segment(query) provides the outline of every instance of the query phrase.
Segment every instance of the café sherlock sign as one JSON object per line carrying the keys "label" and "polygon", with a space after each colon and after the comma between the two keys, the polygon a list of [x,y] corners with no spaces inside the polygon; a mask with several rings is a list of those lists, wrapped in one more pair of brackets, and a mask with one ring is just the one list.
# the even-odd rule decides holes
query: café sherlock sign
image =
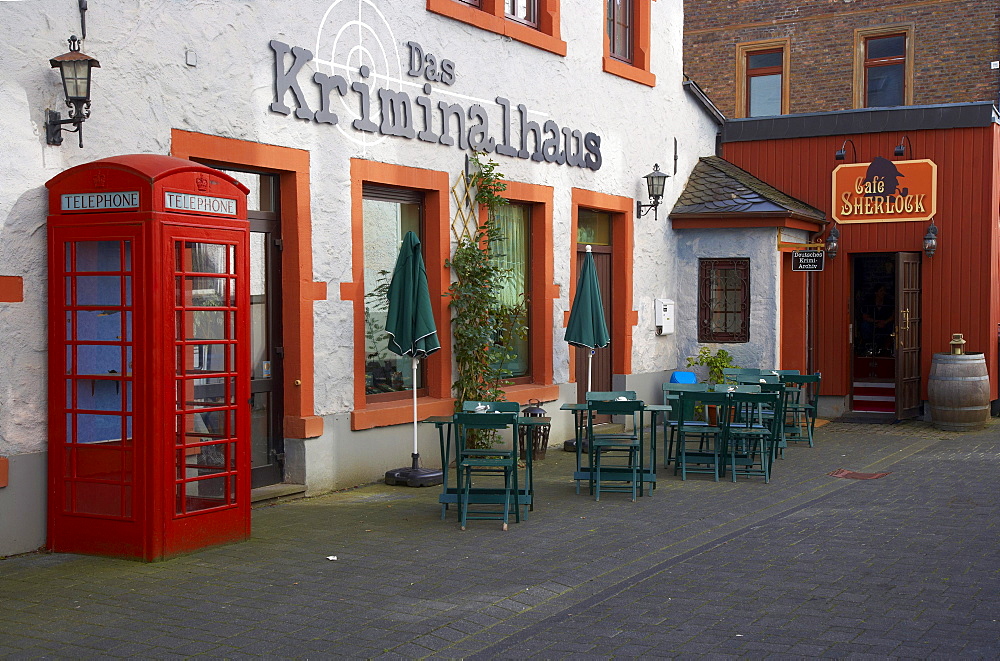
{"label": "caf\u00e9 sherlock sign", "polygon": [[858,223],[924,221],[931,219],[936,214],[937,192],[937,165],[932,161],[926,159],[894,162],[882,157],[875,157],[871,163],[843,164],[833,170],[833,219],[840,224]]}
{"label": "caf\u00e9 sherlock sign", "polygon": [[[346,98],[354,95],[359,110],[350,125],[357,131],[420,141],[535,161],[599,170],[602,164],[601,136],[561,126],[551,119],[541,124],[528,119],[529,109],[521,103],[514,107],[510,100],[501,96],[494,98],[501,118],[500,127],[491,126],[489,115],[482,105],[475,103],[466,107],[445,101],[432,102],[432,82],[451,86],[456,80],[455,63],[426,51],[416,42],[408,41],[409,59],[406,76],[423,80],[422,93],[412,98],[406,92],[384,88],[374,89],[369,82],[375,75],[366,64],[358,68],[359,79],[351,82],[341,75],[328,75],[316,70],[309,79],[318,98],[318,107],[314,111],[303,90],[302,68],[313,59],[313,54],[307,49],[272,40],[268,43],[274,54],[275,98],[268,108],[273,112],[328,125],[337,125],[340,117],[333,111],[334,97]],[[289,92],[292,96],[294,109],[284,104]],[[516,141],[512,136],[512,128],[519,128]]]}

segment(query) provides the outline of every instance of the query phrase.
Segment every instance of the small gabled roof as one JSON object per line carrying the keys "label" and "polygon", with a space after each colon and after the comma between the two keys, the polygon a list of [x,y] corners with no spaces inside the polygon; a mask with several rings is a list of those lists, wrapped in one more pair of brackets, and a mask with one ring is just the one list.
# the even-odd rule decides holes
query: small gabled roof
{"label": "small gabled roof", "polygon": [[[765,218],[797,220],[820,226],[825,224],[826,213],[784,193],[718,156],[701,157],[693,170],[683,191],[670,214],[672,221],[684,219],[737,218],[756,219]],[[729,226],[740,226],[739,221]],[[775,222],[767,224],[779,225],[783,223]],[[680,228],[675,221],[674,226]]]}

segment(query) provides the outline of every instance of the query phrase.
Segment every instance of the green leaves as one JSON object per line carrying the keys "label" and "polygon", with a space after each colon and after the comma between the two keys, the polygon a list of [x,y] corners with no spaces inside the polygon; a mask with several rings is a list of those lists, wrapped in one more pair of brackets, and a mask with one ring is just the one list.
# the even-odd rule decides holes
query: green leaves
{"label": "green leaves", "polygon": [[725,382],[725,376],[722,370],[729,368],[736,368],[740,367],[733,362],[733,357],[729,352],[724,349],[720,349],[713,355],[709,347],[701,346],[698,355],[694,357],[688,357],[687,364],[689,366],[697,365],[709,367],[709,383],[717,384]]}
{"label": "green leaves", "polygon": [[466,401],[499,401],[505,399],[504,387],[510,384],[504,365],[516,357],[505,338],[526,336],[526,301],[520,300],[517,305],[504,304],[499,296],[510,273],[497,258],[501,255],[504,238],[497,225],[494,214],[497,208],[508,203],[500,194],[507,188],[500,180],[502,175],[493,161],[482,162],[474,151],[471,160],[478,168],[470,177],[470,185],[476,188],[476,202],[487,207],[487,218],[477,229],[473,237],[460,238],[453,257],[445,262],[445,266],[453,271],[454,279],[447,292],[453,314],[454,356],[457,367],[457,379],[453,385],[457,410]]}

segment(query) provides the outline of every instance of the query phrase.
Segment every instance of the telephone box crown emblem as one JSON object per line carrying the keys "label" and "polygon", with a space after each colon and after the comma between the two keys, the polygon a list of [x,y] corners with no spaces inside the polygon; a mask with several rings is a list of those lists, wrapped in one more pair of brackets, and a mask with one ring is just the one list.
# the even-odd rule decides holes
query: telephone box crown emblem
{"label": "telephone box crown emblem", "polygon": [[196,179],[196,185],[198,190],[202,192],[207,192],[209,185],[209,180],[203,173],[198,175]]}
{"label": "telephone box crown emblem", "polygon": [[93,186],[96,188],[104,188],[106,185],[106,177],[105,173],[101,172],[96,172],[93,176]]}

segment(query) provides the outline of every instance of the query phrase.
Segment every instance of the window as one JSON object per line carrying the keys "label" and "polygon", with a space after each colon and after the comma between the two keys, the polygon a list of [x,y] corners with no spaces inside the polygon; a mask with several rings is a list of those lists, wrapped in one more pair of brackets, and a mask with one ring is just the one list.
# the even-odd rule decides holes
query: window
{"label": "window", "polygon": [[905,50],[906,38],[903,33],[881,37],[873,37],[865,40],[865,75],[866,107],[885,107],[902,105],[904,98],[905,64]]}
{"label": "window", "polygon": [[781,115],[789,112],[788,64],[787,57],[789,43],[787,39],[767,42],[757,42],[738,45],[737,50],[737,72],[736,117],[755,117]]}
{"label": "window", "polygon": [[505,0],[505,16],[510,19],[527,24],[533,27],[537,27],[538,5],[538,0]]}
{"label": "window", "polygon": [[719,342],[736,343],[749,341],[750,298],[750,284],[749,259],[699,259],[698,329],[698,342]]}
{"label": "window", "polygon": [[616,59],[631,64],[633,59],[632,32],[633,15],[632,0],[607,0],[607,32],[610,44],[610,56]]}
{"label": "window", "polygon": [[911,26],[893,26],[859,30],[855,31],[855,78],[854,82],[855,96],[854,101],[855,107],[890,107],[913,104],[913,32]]}
{"label": "window", "polygon": [[560,0],[426,0],[426,7],[428,11],[454,19],[561,56],[566,56],[566,43],[560,38]]}
{"label": "window", "polygon": [[411,358],[400,356],[388,350],[389,335],[385,332],[385,320],[388,308],[386,296],[403,237],[409,230],[421,237],[422,196],[419,192],[406,189],[364,185],[363,193],[364,283],[365,392],[369,402],[410,396],[413,387],[420,394],[426,394],[426,389],[421,392],[423,379],[418,363],[417,384],[412,383]]}
{"label": "window", "polygon": [[651,0],[605,0],[605,34],[603,67],[604,71],[651,87],[655,85],[655,76],[650,72]]}
{"label": "window", "polygon": [[[530,308],[525,304],[530,300],[530,248],[531,205],[512,203],[500,207],[496,213],[497,225],[504,238],[498,248],[501,266],[509,273],[500,296],[504,305],[524,308],[527,316],[524,320],[530,330],[531,324]],[[528,337],[515,337],[509,338],[508,347],[515,356],[504,366],[511,378],[525,377],[530,375],[530,361]]]}

